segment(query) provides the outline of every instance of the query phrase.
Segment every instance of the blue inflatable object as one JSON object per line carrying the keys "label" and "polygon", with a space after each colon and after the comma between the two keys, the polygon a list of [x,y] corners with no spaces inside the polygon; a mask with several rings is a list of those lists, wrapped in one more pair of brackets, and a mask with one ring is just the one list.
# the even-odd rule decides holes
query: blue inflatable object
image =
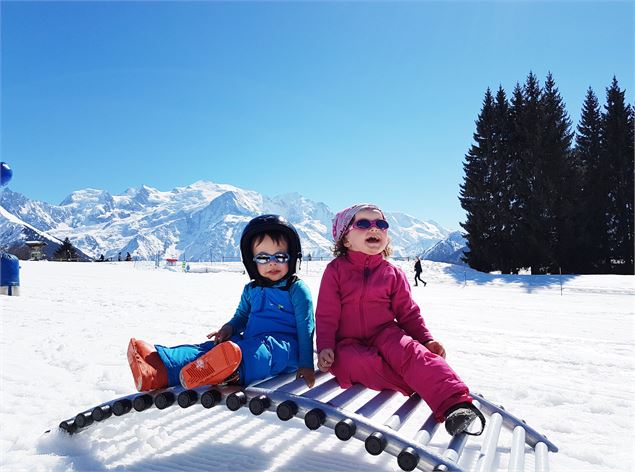
{"label": "blue inflatable object", "polygon": [[11,180],[13,172],[9,166],[6,162],[0,162],[0,186],[4,186]]}
{"label": "blue inflatable object", "polygon": [[0,253],[0,293],[7,295],[18,295],[19,279],[19,259],[14,255],[7,253]]}

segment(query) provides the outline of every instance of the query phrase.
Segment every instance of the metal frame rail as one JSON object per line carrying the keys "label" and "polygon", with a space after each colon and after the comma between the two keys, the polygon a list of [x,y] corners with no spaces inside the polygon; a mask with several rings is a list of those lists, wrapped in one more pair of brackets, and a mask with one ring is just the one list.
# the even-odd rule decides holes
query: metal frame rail
{"label": "metal frame rail", "polygon": [[[374,455],[386,452],[396,457],[400,468],[406,471],[417,469],[425,471],[466,471],[458,464],[470,436],[463,434],[451,438],[441,455],[427,447],[440,425],[431,414],[412,438],[399,431],[422,401],[416,394],[408,398],[391,391],[376,392],[374,396],[355,411],[348,411],[345,407],[370,391],[360,384],[343,391],[330,374],[317,373],[315,386],[309,390],[302,379],[295,380],[293,375],[277,376],[245,388],[237,386],[213,386],[188,390],[178,387],[133,394],[104,403],[60,423],[58,428],[72,435],[111,418],[124,415],[132,411],[141,412],[153,407],[162,410],[176,404],[185,409],[199,403],[206,409],[225,404],[233,412],[247,405],[252,414],[259,415],[266,411],[275,412],[280,420],[287,421],[294,417],[301,418],[311,431],[324,426],[332,428],[338,438],[345,441],[353,437],[363,442],[367,451]],[[473,470],[482,472],[496,470],[499,438],[502,426],[513,432],[509,454],[508,472],[525,471],[525,455],[533,453],[536,472],[549,472],[548,452],[557,452],[558,448],[544,436],[519,419],[479,395],[472,394],[484,414],[488,417],[483,439]],[[405,399],[387,420],[382,423],[372,419],[374,415],[396,396]],[[334,393],[338,393],[327,401],[322,401]]]}

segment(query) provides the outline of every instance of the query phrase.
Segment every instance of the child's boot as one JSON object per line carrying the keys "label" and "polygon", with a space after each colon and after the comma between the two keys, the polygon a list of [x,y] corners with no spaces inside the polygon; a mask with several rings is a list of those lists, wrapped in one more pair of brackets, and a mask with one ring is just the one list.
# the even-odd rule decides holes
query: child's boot
{"label": "child's boot", "polygon": [[[446,411],[445,416],[446,417],[445,424],[446,431],[452,436],[455,436],[461,433],[464,433],[470,435],[479,435],[483,432],[485,425],[485,418],[478,408],[475,407],[472,403],[466,402],[462,402],[451,407]],[[481,429],[477,432],[469,432],[468,429],[477,417],[481,422]]]}
{"label": "child's boot", "polygon": [[180,372],[180,381],[182,386],[187,389],[190,389],[206,385],[216,385],[230,379],[234,381],[235,374],[242,359],[242,353],[238,345],[230,341],[226,341],[219,344],[197,359],[183,367]]}
{"label": "child's boot", "polygon": [[128,347],[127,354],[128,360],[133,376],[136,387],[138,391],[146,391],[168,387],[168,375],[167,370],[160,357],[153,345],[143,341],[131,338]]}

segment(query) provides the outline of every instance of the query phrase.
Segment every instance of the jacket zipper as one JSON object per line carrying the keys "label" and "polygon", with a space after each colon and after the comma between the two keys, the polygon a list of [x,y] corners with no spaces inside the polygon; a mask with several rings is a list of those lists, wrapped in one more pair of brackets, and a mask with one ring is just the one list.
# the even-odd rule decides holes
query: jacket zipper
{"label": "jacket zipper", "polygon": [[362,337],[365,338],[367,337],[367,326],[364,307],[365,305],[367,283],[370,272],[369,263],[369,258],[367,258],[364,263],[363,276],[363,281],[361,297],[360,302],[360,325],[362,329]]}

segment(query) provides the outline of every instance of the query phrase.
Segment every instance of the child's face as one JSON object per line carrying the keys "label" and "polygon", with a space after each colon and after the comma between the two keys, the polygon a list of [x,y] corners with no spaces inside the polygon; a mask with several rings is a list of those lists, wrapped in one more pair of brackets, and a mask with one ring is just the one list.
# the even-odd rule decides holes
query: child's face
{"label": "child's face", "polygon": [[374,255],[382,253],[387,246],[389,241],[388,237],[387,230],[383,231],[373,225],[368,229],[359,229],[354,226],[355,222],[362,219],[373,221],[384,218],[379,210],[362,210],[356,214],[349,230],[344,239],[344,246],[351,250],[361,252],[370,255]]}
{"label": "child's face", "polygon": [[[252,252],[255,256],[260,253],[264,253],[269,255],[273,255],[277,253],[288,253],[288,243],[282,239],[277,243],[269,236],[266,234],[262,241],[253,244]],[[256,264],[257,269],[260,276],[264,277],[274,282],[278,281],[285,277],[289,270],[288,263],[280,263],[273,261],[271,261],[265,264]]]}

